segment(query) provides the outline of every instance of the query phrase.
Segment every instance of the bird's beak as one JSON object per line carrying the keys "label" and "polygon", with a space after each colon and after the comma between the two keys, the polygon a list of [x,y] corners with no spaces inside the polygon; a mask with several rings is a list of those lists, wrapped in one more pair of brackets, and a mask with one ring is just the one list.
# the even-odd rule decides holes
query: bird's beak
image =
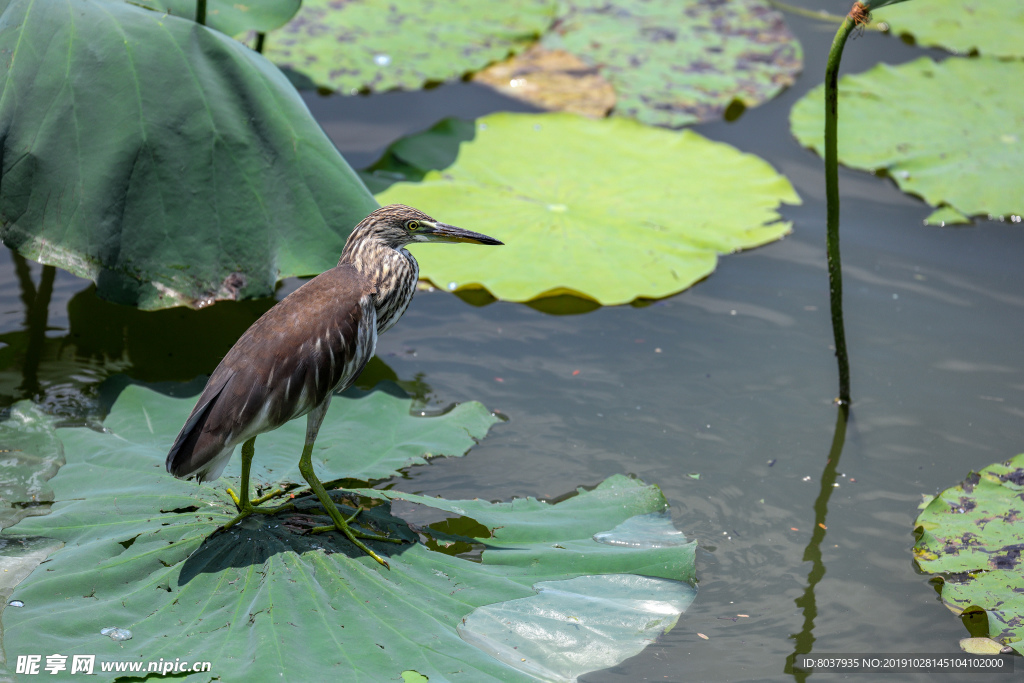
{"label": "bird's beak", "polygon": [[503,242],[488,236],[439,222],[431,222],[421,221],[421,228],[415,233],[417,241],[434,242],[464,242],[488,245],[502,245]]}

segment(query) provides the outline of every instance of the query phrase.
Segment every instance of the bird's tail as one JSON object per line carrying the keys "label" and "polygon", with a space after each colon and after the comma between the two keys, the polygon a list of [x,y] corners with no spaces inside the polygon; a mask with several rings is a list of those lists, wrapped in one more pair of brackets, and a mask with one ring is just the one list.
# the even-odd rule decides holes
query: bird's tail
{"label": "bird's tail", "polygon": [[166,459],[166,468],[168,472],[179,478],[193,477],[200,482],[218,477],[226,465],[234,449],[234,444],[227,445],[223,437],[217,438],[208,427],[208,422],[226,382],[218,386],[207,386],[171,448]]}

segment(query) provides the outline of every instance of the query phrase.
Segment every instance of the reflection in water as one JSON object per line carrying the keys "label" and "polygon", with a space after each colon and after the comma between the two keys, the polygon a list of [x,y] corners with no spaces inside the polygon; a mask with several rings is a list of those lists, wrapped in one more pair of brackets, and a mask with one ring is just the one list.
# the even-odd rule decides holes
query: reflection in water
{"label": "reflection in water", "polygon": [[588,313],[602,307],[596,301],[567,294],[562,294],[538,299],[525,303],[532,309],[551,315],[574,315]]}
{"label": "reflection in water", "polygon": [[39,400],[40,388],[38,372],[46,330],[49,304],[51,299],[56,270],[54,266],[43,266],[38,289],[34,286],[26,259],[22,255],[12,252],[21,291],[21,297],[26,309],[25,324],[28,334],[21,370],[23,380],[18,389],[22,397]]}
{"label": "reflection in water", "polygon": [[[132,380],[150,383],[183,383],[211,373],[228,349],[248,327],[277,302],[275,298],[223,302],[198,310],[185,307],[148,311],[99,299],[92,283],[67,300],[67,333],[56,337],[47,325],[56,272],[54,266],[43,266],[38,288],[33,281],[27,259],[11,250],[24,311],[22,328],[0,334],[0,408],[28,398],[44,406],[47,412],[78,420],[96,411],[96,388],[113,375],[124,373]],[[385,379],[399,384],[421,405],[431,390],[420,376],[402,381],[388,365],[375,356],[355,384],[366,391]]]}
{"label": "reflection in water", "polygon": [[801,683],[809,676],[810,672],[792,667],[796,656],[811,653],[815,639],[813,633],[815,619],[817,615],[817,605],[815,591],[817,584],[823,579],[826,570],[822,559],[821,546],[826,536],[828,503],[834,490],[837,477],[837,467],[844,446],[850,405],[842,403],[837,406],[837,414],[834,435],[826,465],[821,478],[819,494],[814,504],[815,519],[811,538],[803,553],[803,561],[813,562],[804,593],[795,602],[802,611],[805,618],[801,632],[790,637],[795,641],[794,652],[787,657],[784,671],[793,675],[794,679]]}
{"label": "reflection in water", "polygon": [[[558,294],[539,298],[525,302],[526,306],[539,312],[551,315],[577,315],[587,313],[601,308],[600,304],[590,299],[568,294]],[[453,294],[466,303],[476,307],[483,307],[498,301],[488,290],[482,288],[475,287],[457,290]],[[635,307],[643,307],[654,302],[647,300],[638,299],[631,304]]]}

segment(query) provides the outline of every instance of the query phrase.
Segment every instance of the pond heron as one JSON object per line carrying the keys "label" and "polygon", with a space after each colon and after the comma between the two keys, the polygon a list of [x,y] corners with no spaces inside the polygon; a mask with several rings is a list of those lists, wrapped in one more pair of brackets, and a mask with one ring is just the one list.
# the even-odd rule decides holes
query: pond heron
{"label": "pond heron", "polygon": [[294,418],[307,415],[305,442],[298,468],[331,518],[334,525],[312,528],[311,534],[338,529],[361,550],[386,567],[388,563],[359,540],[399,541],[353,529],[338,509],[313,471],[311,456],[314,443],[333,394],[348,389],[374,354],[377,338],[399,320],[413,298],[419,271],[415,258],[403,247],[414,242],[465,242],[489,245],[503,244],[496,239],[439,222],[411,207],[393,204],[374,211],[355,227],[346,243],[337,266],[312,279],[270,309],[243,334],[218,365],[167,455],[166,468],[173,476],[201,481],[218,478],[239,442],[243,444],[240,497],[229,489],[239,514],[224,526],[225,530],[255,512],[272,513],[291,508],[291,503],[271,508],[255,507],[280,491],[250,501],[249,473],[257,435],[276,429]]}

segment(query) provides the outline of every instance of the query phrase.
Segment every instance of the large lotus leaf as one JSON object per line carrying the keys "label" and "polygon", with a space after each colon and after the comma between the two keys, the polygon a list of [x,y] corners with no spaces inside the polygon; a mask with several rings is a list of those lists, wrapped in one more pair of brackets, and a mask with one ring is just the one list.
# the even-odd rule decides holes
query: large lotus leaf
{"label": "large lotus leaf", "polygon": [[[555,506],[530,499],[503,504],[418,498],[430,506],[462,508],[491,522],[497,519],[519,543],[495,548],[487,528],[477,521],[463,525],[476,531],[463,538],[429,528],[420,530],[436,549],[454,543],[484,545],[480,563],[427,548],[404,522],[389,515],[387,503],[362,512],[359,522],[407,540],[403,545],[372,543],[377,552],[387,555],[392,570],[386,571],[334,533],[312,536],[302,533],[316,507],[297,498],[302,514],[255,515],[227,532],[213,533],[235,513],[222,488],[227,481],[203,487],[168,476],[162,467],[167,443],[174,437],[175,421],[157,414],[138,389],[119,400],[103,431],[60,429],[69,461],[52,481],[56,499],[51,515],[23,520],[13,532],[54,537],[66,544],[16,588],[12,596],[25,606],[3,612],[7,659],[26,654],[96,654],[98,680],[110,680],[122,674],[100,671],[103,662],[210,661],[213,669],[190,679],[281,680],[319,680],[328,666],[347,681],[394,680],[417,672],[431,680],[500,681],[535,680],[461,639],[456,628],[479,607],[530,597],[553,582],[614,572],[610,565],[666,582],[623,579],[632,608],[649,598],[649,622],[660,618],[659,633],[674,623],[663,611],[670,602],[677,617],[689,597],[669,584],[693,580],[694,543],[637,544],[621,538],[622,525],[634,517],[664,511],[666,504],[657,488],[618,475]],[[349,447],[339,452],[332,467],[357,472],[365,455]],[[111,626],[130,631],[132,639],[116,642],[100,633]],[[518,504],[528,510],[544,504],[551,512],[551,525],[543,514],[516,514]],[[594,539],[595,518],[602,520],[613,539]],[[572,609],[587,609],[587,591],[577,588]],[[562,506],[568,504],[579,521],[578,529],[566,524]],[[587,627],[600,616],[587,611],[576,616]],[[535,632],[548,633],[541,616],[534,616]],[[624,607],[621,613],[636,621],[635,612]]]}
{"label": "large lotus leaf", "polygon": [[[625,530],[630,537],[637,538],[653,533],[651,547],[686,544],[686,540],[676,543],[665,527],[666,520],[655,514],[667,512],[667,503],[657,487],[640,487],[627,485],[625,480],[612,479],[594,490],[585,498],[570,498],[553,507],[544,501],[532,498],[519,499],[506,503],[493,503],[481,500],[463,501],[446,501],[400,491],[365,489],[354,489],[357,494],[384,500],[400,500],[431,507],[472,519],[487,528],[484,536],[502,545],[489,551],[494,554],[515,544],[590,538],[614,528],[622,520],[622,511],[626,510],[630,519],[650,512],[654,516],[636,528]],[[507,524],[512,519],[516,524]]]}
{"label": "large lotus leaf", "polygon": [[455,79],[525,48],[547,29],[554,18],[555,3],[550,0],[361,0],[340,3],[335,0],[306,0],[293,21],[268,36],[265,51],[274,62],[305,75],[318,86],[349,93],[362,90],[381,91],[398,88],[417,89],[427,83]]}
{"label": "large lotus leaf", "polygon": [[96,281],[102,297],[147,308],[206,303],[214,299],[269,295],[280,278],[323,271],[334,265],[350,229],[377,205],[328,139],[285,77],[260,55],[220,33],[184,20],[119,2],[98,0],[0,0],[0,47],[8,66],[0,75],[0,175],[0,239],[27,256]]}
{"label": "large lotus leaf", "polygon": [[523,301],[570,292],[606,305],[627,303],[639,297],[658,298],[675,294],[713,272],[719,254],[762,245],[790,232],[790,224],[779,221],[779,202],[800,203],[790,183],[762,160],[688,131],[679,133],[646,126],[624,119],[592,120],[568,114],[495,114],[478,120],[473,140],[466,141],[467,127],[449,123],[395,144],[373,173],[422,179],[421,183],[397,182],[377,196],[380,201],[412,204],[449,222],[496,237],[505,243],[504,247],[476,251],[471,257],[452,249],[412,247],[421,266],[421,276],[446,289],[484,287],[501,300]]}
{"label": "large lotus leaf", "polygon": [[957,614],[977,607],[987,612],[990,637],[1024,654],[1024,576],[1021,570],[1021,550],[1024,546],[1024,499],[1024,453],[1002,463],[996,463],[968,476],[962,483],[943,491],[926,506],[915,522],[917,542],[914,548],[915,559],[923,571],[945,575],[940,598]]}
{"label": "large lotus leaf", "polygon": [[28,401],[23,401],[11,407],[6,418],[0,424],[0,529],[10,526],[25,516],[39,512],[41,506],[51,501],[54,496],[47,482],[64,462],[62,443],[54,436],[54,420]]}
{"label": "large lotus leaf", "polygon": [[[352,389],[333,399],[316,441],[313,453],[314,467],[322,480],[348,478],[366,481],[389,478],[398,474],[398,470],[436,456],[461,456],[481,438],[498,419],[478,402],[461,403],[444,414],[428,417],[411,414],[412,399],[404,397],[400,389],[384,382],[372,393]],[[100,440],[95,446],[79,445],[78,439],[92,440],[88,432],[64,431],[60,436],[68,447],[94,448],[116,458],[123,441],[166,454],[195,403],[195,399],[175,399],[133,384],[122,392],[104,423],[119,439],[117,443]],[[305,419],[298,419],[256,438],[256,454],[251,471],[256,483],[303,482],[297,466],[305,438]],[[226,471],[227,476],[238,476],[240,458],[233,458]]]}
{"label": "large lotus leaf", "polygon": [[[209,0],[207,6],[205,24],[229,35],[236,35],[249,31],[267,32],[285,25],[297,12],[301,4],[301,0],[247,0],[244,4],[227,0]],[[134,4],[194,21],[196,16],[197,0],[126,0]]]}
{"label": "large lotus leaf", "polygon": [[[945,203],[965,215],[1011,215],[1024,213],[1024,176],[1019,172],[1024,166],[1024,89],[1006,85],[1024,82],[1024,62],[1001,61],[989,58],[948,59],[940,63],[924,58],[897,66],[881,64],[861,74],[843,77],[839,83],[839,161],[854,168],[887,172],[902,190],[918,195],[934,207]],[[791,130],[801,143],[823,153],[823,90],[819,87],[810,91],[791,111]]]}
{"label": "large lotus leaf", "polygon": [[929,0],[925,2],[909,2],[879,11],[874,18],[887,24],[893,33],[912,36],[918,44],[965,53],[977,52],[984,55],[1006,57],[1024,57],[1024,45],[1019,38],[1024,31],[1024,5],[1018,0]]}
{"label": "large lotus leaf", "polygon": [[613,112],[651,124],[678,127],[692,123],[720,118],[734,101],[751,107],[770,99],[793,83],[802,66],[801,46],[786,26],[781,14],[764,0],[568,0],[556,28],[541,41],[546,47],[567,50],[597,67],[600,74],[612,84],[618,98]]}

